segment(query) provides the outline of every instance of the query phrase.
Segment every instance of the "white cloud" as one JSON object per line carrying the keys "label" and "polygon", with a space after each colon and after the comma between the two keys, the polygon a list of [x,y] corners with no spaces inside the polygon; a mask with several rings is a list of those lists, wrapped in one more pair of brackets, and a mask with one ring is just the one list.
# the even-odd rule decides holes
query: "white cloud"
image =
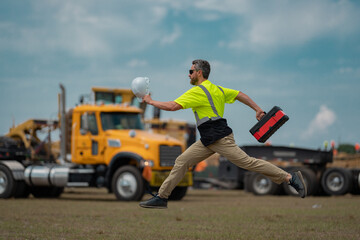
{"label": "white cloud", "polygon": [[[224,0],[220,2],[216,0],[200,0],[202,1],[197,1],[190,5],[190,7],[193,6],[207,11],[211,11],[223,13],[238,14],[243,14],[249,11],[254,5],[255,0]],[[264,5],[263,1],[258,2],[258,4]]]}
{"label": "white cloud", "polygon": [[165,0],[155,0],[151,2],[136,0],[130,2],[120,1],[106,1],[104,4],[94,0],[82,0],[77,1],[55,0],[51,1],[31,1],[31,10],[28,15],[22,16],[29,24],[23,24],[16,20],[0,21],[0,49],[10,49],[30,54],[45,52],[60,51],[80,57],[100,56],[142,51],[155,42],[159,42],[163,44],[172,44],[182,35],[181,24],[177,25],[169,35],[163,31],[168,23],[166,17],[171,13],[179,15],[185,13],[190,18],[198,17],[200,21],[214,21],[224,19],[234,19],[237,27],[227,36],[219,42],[220,46],[241,49],[247,49],[259,51],[287,46],[301,45],[314,39],[331,35],[344,38],[354,33],[359,33],[358,21],[360,23],[359,5],[349,0],[335,1],[328,0],[318,1],[306,0],[298,2],[289,0],[265,2],[254,0],[226,0],[222,1],[210,0],[193,1],[185,0],[180,2]]}
{"label": "white cloud", "polygon": [[352,73],[354,71],[353,68],[349,67],[342,67],[338,69],[338,72],[341,74],[345,74]]}
{"label": "white cloud", "polygon": [[303,67],[315,67],[319,65],[320,61],[317,59],[300,59],[298,62],[298,66]]}
{"label": "white cloud", "polygon": [[318,38],[330,36],[343,37],[359,32],[358,22],[360,21],[359,9],[359,5],[350,1],[332,1],[328,0],[320,1],[272,1],[267,3],[262,1],[243,1],[229,0],[219,5],[214,1],[209,0],[201,2],[211,5],[206,8],[216,12],[216,7],[219,7],[219,12],[225,13],[238,19],[239,25],[235,31],[228,44],[229,48],[248,49],[261,51],[265,49],[271,49],[286,46],[301,45]]}
{"label": "white cloud", "polygon": [[179,26],[175,26],[173,32],[171,34],[164,37],[163,38],[161,41],[162,44],[171,44],[173,43],[181,36],[182,32]]}
{"label": "white cloud", "polygon": [[306,138],[314,136],[316,134],[323,133],[334,123],[336,119],[336,115],[334,111],[330,109],[325,105],[321,105],[320,108],[319,112],[317,113],[315,117],[310,123],[308,127],[304,133],[302,134],[302,138]]}
{"label": "white cloud", "polygon": [[143,67],[148,65],[148,62],[144,60],[137,59],[134,59],[130,60],[127,64],[127,66],[134,68],[139,67]]}
{"label": "white cloud", "polygon": [[[340,78],[344,81],[350,82],[357,83],[359,78],[360,78],[360,67],[356,67],[345,65],[338,68],[334,69],[334,73],[336,73],[338,78]],[[351,64],[354,65],[356,64]]]}
{"label": "white cloud", "polygon": [[336,1],[330,0],[315,1],[311,0],[296,1],[286,0],[263,1],[259,0],[224,0],[220,2],[216,0],[202,0],[194,2],[184,0],[181,7],[173,5],[167,1],[168,9],[186,12],[189,18],[205,21],[214,21],[224,19],[234,19],[236,23],[237,27],[233,28],[233,32],[226,37],[220,44],[231,48],[261,51],[267,49],[274,49],[285,46],[293,46],[302,45],[315,39],[331,36],[332,37],[343,38],[360,32],[358,25],[360,21],[360,9],[359,4],[353,1],[345,0]]}
{"label": "white cloud", "polygon": [[[61,52],[80,57],[109,56],[113,54],[136,52],[143,50],[154,42],[160,39],[163,34],[161,26],[167,13],[167,8],[159,4],[141,3],[139,8],[136,2],[126,3],[114,1],[109,4],[101,4],[96,1],[63,1],[56,0],[48,2],[34,1],[31,2],[33,9],[24,17],[29,24],[22,24],[21,22],[10,20],[0,22],[0,49],[9,49],[28,54],[33,54]],[[176,39],[177,35],[174,35],[169,41]]]}

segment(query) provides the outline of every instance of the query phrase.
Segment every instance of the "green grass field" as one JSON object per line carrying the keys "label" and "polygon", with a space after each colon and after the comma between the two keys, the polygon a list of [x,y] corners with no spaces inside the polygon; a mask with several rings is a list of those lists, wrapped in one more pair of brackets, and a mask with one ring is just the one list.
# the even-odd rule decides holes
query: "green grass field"
{"label": "green grass field", "polygon": [[[243,239],[360,239],[360,196],[347,195],[340,197],[311,197],[304,199],[285,196],[275,196],[257,197],[243,191],[207,190],[189,190],[187,196],[181,201],[169,202],[167,210],[142,209],[138,206],[138,202],[117,202],[113,194],[109,194],[103,189],[88,189],[66,189],[64,194],[59,199],[39,199],[35,198],[0,200],[0,239],[138,239]],[[143,198],[149,198],[148,194]]]}

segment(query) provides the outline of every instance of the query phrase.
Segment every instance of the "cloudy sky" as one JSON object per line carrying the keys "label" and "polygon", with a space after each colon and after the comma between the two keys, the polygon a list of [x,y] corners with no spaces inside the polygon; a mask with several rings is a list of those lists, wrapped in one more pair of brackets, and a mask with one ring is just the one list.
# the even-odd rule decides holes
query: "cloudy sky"
{"label": "cloudy sky", "polygon": [[[296,1],[284,0],[263,1],[251,0],[206,0],[192,1],[154,0],[150,1],[80,0],[75,1],[59,0],[26,0],[22,1],[2,0],[0,6],[0,135],[5,134],[13,123],[18,124],[30,118],[56,119],[57,113],[57,96],[60,82],[67,88],[67,108],[74,107],[80,95],[90,93],[91,86],[119,87],[128,88],[135,77],[146,76],[150,78],[153,99],[164,101],[173,100],[190,88],[188,73],[192,60],[200,58],[207,59],[213,68],[209,79],[216,84],[245,92],[267,112],[275,105],[280,106],[291,119],[270,139],[273,145],[294,145],[300,147],[320,148],[325,140],[353,144],[360,141],[360,5],[359,1],[313,0]],[[254,111],[238,102],[227,106],[225,116],[233,129],[238,145],[257,144],[256,140],[250,135],[249,130],[256,122]],[[195,122],[191,110],[182,110],[175,112],[163,112],[162,117]]]}

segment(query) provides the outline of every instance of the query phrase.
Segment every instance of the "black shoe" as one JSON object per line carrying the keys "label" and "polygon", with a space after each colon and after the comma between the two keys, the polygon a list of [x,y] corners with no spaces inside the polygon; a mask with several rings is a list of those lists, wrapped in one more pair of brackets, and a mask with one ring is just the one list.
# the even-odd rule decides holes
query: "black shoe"
{"label": "black shoe", "polygon": [[152,198],[146,201],[140,202],[139,206],[146,208],[166,209],[167,208],[167,204],[168,200],[164,198],[161,198],[157,195]]}
{"label": "black shoe", "polygon": [[299,195],[301,198],[305,198],[307,194],[307,188],[301,173],[302,172],[298,171],[293,173],[292,172],[292,177],[290,180],[290,181],[289,185],[293,187],[299,194]]}

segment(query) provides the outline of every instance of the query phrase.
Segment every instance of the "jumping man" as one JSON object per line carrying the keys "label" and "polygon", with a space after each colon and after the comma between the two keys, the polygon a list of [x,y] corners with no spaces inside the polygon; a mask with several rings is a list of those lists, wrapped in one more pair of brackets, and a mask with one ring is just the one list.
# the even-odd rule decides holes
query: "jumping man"
{"label": "jumping man", "polygon": [[184,176],[188,169],[215,153],[219,153],[237,166],[247,170],[263,174],[274,182],[278,184],[285,182],[293,186],[302,198],[306,197],[307,192],[305,183],[300,171],[292,173],[288,173],[267,161],[250,157],[236,145],[231,128],[227,125],[227,121],[223,118],[225,103],[232,103],[237,100],[253,109],[256,113],[257,120],[260,120],[265,114],[263,110],[248,96],[240,91],[235,90],[215,85],[208,80],[210,72],[210,64],[205,60],[193,60],[189,73],[190,83],[194,86],[174,101],[162,102],[153,100],[150,95],[144,95],[143,101],[158,108],[168,111],[176,111],[182,109],[192,108],[200,135],[200,139],[192,145],[176,159],[175,164],[169,175],[162,184],[156,196],[146,201],[140,203],[140,207],[151,208],[167,208],[167,200],[172,191]]}

